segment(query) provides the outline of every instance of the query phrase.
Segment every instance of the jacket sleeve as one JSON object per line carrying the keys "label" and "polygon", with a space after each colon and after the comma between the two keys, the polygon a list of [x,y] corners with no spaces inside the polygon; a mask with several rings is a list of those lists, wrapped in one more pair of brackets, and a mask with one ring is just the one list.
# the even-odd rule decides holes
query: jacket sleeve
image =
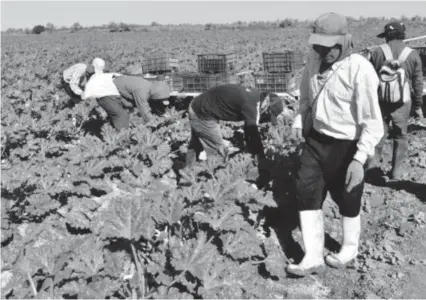
{"label": "jacket sleeve", "polygon": [[423,95],[422,97],[423,91],[423,81],[422,62],[420,57],[417,51],[413,50],[412,52],[414,63],[414,68],[412,78],[413,100],[413,108],[416,109],[421,108],[423,103]]}
{"label": "jacket sleeve", "polygon": [[378,100],[378,93],[379,79],[372,65],[367,63],[361,66],[362,70],[359,72],[355,82],[355,95],[357,103],[357,120],[361,128],[361,132],[359,140],[357,144],[358,149],[354,157],[354,159],[364,164],[368,157],[372,157],[376,146],[380,141],[384,134],[383,122]]}

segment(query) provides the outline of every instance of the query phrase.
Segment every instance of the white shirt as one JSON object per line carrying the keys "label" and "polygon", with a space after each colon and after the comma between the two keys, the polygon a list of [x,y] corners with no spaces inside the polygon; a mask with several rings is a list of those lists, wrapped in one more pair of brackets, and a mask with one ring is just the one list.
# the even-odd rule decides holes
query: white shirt
{"label": "white shirt", "polygon": [[63,78],[65,82],[69,84],[71,90],[77,95],[81,95],[83,92],[80,86],[82,82],[83,80],[84,82],[83,76],[85,76],[86,68],[87,66],[83,63],[78,63],[65,70],[63,73]]}
{"label": "white shirt", "polygon": [[[374,150],[384,133],[383,122],[378,100],[378,93],[379,79],[371,63],[359,54],[353,54],[341,61],[334,64],[328,74],[329,78],[312,109],[314,130],[337,139],[354,140],[359,140],[357,145],[358,150],[353,158],[364,164],[367,158],[374,155]],[[321,62],[318,54],[312,50],[309,56],[308,61],[303,72],[300,88],[300,97],[299,112],[294,121],[293,128],[302,128],[302,121],[320,89],[319,67]]]}
{"label": "white shirt", "polygon": [[101,98],[107,96],[120,96],[119,92],[116,87],[113,81],[113,75],[117,75],[114,73],[94,73],[86,85],[85,90],[81,97],[84,101],[89,98]]}

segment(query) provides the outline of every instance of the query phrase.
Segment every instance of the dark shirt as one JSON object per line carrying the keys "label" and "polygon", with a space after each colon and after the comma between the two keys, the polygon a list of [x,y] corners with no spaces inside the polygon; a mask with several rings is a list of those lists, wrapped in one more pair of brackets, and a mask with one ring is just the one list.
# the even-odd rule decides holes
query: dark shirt
{"label": "dark shirt", "polygon": [[198,96],[192,101],[191,108],[198,117],[206,119],[212,119],[226,121],[245,121],[244,131],[247,148],[252,153],[264,158],[264,150],[259,131],[257,126],[259,117],[259,110],[261,98],[261,94],[257,91],[250,91],[241,85],[231,84],[227,84],[214,87]]}
{"label": "dark shirt", "polygon": [[248,125],[257,125],[258,115],[258,105],[260,105],[261,95],[258,91],[248,91],[245,87],[234,84],[219,85],[203,93],[194,99],[192,103],[192,108],[197,115],[202,118],[226,121],[244,121]]}
{"label": "dark shirt", "polygon": [[[423,81],[422,66],[422,62],[420,57],[417,51],[414,48],[410,53],[402,66],[405,70],[411,87],[413,91],[413,105],[416,109],[422,106]],[[370,60],[378,74],[385,60],[385,56],[381,48],[377,47],[372,49],[371,54]],[[393,40],[388,42],[392,52],[394,60],[397,59],[406,45],[402,40]]]}

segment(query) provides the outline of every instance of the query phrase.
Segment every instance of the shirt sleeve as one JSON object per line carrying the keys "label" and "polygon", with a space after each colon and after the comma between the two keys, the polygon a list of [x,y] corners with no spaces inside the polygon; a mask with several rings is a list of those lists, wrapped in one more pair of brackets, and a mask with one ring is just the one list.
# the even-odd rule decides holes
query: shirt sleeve
{"label": "shirt sleeve", "polygon": [[93,90],[94,84],[92,79],[90,79],[87,83],[85,87],[85,89],[83,93],[81,94],[81,98],[82,100],[86,100],[90,98],[94,98],[93,94]]}
{"label": "shirt sleeve", "polygon": [[383,136],[384,132],[383,122],[378,100],[378,93],[379,79],[372,65],[368,64],[364,64],[360,66],[364,71],[361,70],[356,79],[355,88],[355,95],[357,103],[357,115],[358,123],[361,127],[361,132],[359,140],[357,144],[358,149],[354,157],[354,159],[364,164],[368,157],[372,157],[374,154],[375,148]]}
{"label": "shirt sleeve", "polygon": [[300,86],[300,93],[299,106],[298,113],[294,119],[292,127],[294,128],[298,128],[302,129],[303,127],[302,121],[305,117],[308,111],[309,107],[309,72],[308,68],[309,68],[310,61],[308,59],[308,62],[305,67],[303,71]]}
{"label": "shirt sleeve", "polygon": [[70,81],[69,86],[70,84],[70,89],[77,95],[81,95],[83,92],[81,88],[79,87],[80,79],[83,74],[80,72],[76,72],[78,71],[74,72]]}
{"label": "shirt sleeve", "polygon": [[413,54],[414,63],[414,67],[412,79],[412,86],[414,94],[413,95],[413,105],[414,109],[421,108],[423,103],[423,81],[422,62],[420,57],[416,50],[412,50]]}

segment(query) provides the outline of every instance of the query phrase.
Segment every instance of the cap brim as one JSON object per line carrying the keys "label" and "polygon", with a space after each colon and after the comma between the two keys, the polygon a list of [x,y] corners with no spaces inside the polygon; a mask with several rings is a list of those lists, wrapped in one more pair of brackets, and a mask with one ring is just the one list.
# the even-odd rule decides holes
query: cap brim
{"label": "cap brim", "polygon": [[377,34],[377,38],[383,38],[387,35],[385,34],[387,33],[384,32],[380,33],[378,36]]}
{"label": "cap brim", "polygon": [[325,46],[326,47],[332,47],[337,44],[342,44],[342,40],[343,36],[339,35],[325,35],[316,33],[312,33],[308,41],[309,44]]}

